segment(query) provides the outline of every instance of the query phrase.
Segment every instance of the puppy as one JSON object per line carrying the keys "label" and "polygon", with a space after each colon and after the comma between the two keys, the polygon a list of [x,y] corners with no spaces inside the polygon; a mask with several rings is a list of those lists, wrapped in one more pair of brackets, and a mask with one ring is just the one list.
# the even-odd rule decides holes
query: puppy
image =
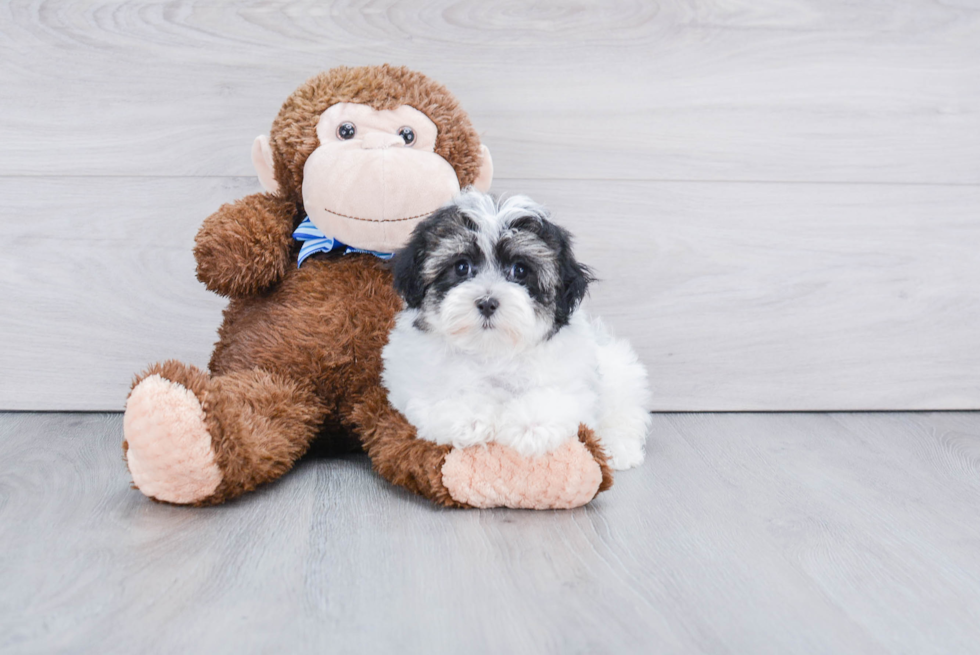
{"label": "puppy", "polygon": [[549,221],[547,210],[523,195],[501,201],[469,189],[416,227],[407,246],[394,256],[394,286],[406,303],[383,351],[383,381],[391,402],[416,428],[420,438],[461,448],[495,441],[529,457],[543,454],[577,436],[579,423],[593,428],[615,469],[626,469],[642,463],[649,424],[647,373],[627,341],[612,339],[601,324],[576,311],[593,279],[589,269],[574,259],[569,232]]}

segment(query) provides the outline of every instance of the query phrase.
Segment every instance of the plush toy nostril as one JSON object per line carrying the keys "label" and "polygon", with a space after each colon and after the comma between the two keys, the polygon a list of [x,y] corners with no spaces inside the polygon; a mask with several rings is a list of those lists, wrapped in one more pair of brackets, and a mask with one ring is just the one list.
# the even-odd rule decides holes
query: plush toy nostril
{"label": "plush toy nostril", "polygon": [[489,318],[496,310],[499,306],[499,301],[494,298],[490,297],[488,298],[483,298],[477,301],[476,305],[481,314],[485,317]]}

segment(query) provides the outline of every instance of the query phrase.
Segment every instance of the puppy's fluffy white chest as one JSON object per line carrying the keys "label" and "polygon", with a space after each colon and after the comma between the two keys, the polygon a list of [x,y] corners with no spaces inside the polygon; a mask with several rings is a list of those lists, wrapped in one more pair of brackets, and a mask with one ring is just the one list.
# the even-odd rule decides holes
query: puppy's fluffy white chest
{"label": "puppy's fluffy white chest", "polygon": [[389,401],[417,428],[420,438],[461,447],[494,441],[508,445],[524,455],[536,455],[549,451],[577,434],[579,424],[594,426],[597,420],[599,375],[594,327],[576,313],[568,325],[548,340],[519,352],[477,353],[459,351],[438,336],[413,327],[418,312],[406,309],[399,316],[383,353],[384,365],[383,382],[389,393]]}

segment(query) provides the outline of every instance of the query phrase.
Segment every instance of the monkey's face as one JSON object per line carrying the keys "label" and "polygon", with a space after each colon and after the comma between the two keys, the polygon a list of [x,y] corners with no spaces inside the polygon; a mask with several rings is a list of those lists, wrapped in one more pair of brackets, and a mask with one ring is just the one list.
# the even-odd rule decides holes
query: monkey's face
{"label": "monkey's face", "polygon": [[321,115],[316,129],[319,145],[306,161],[302,188],[304,207],[311,221],[325,234],[357,248],[382,252],[392,252],[405,245],[415,225],[458,194],[461,189],[453,166],[434,152],[438,128],[424,113],[406,105],[390,110],[379,111],[362,104],[340,103],[332,106]]}

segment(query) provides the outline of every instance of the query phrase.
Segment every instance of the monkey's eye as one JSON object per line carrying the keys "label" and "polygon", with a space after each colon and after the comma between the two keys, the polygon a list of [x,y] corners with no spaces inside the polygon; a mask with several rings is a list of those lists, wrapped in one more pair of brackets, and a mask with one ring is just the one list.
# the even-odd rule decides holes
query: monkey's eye
{"label": "monkey's eye", "polygon": [[411,127],[405,126],[398,129],[398,135],[402,137],[406,145],[411,146],[416,141],[416,136],[414,131]]}
{"label": "monkey's eye", "polygon": [[340,140],[350,140],[355,136],[356,128],[352,122],[347,121],[340,124],[337,129],[337,135]]}
{"label": "monkey's eye", "polygon": [[518,281],[526,279],[529,271],[527,266],[522,263],[516,263],[511,266],[509,273],[510,277]]}
{"label": "monkey's eye", "polygon": [[454,268],[456,275],[460,277],[464,277],[469,275],[471,269],[470,265],[468,261],[464,259],[455,262]]}

